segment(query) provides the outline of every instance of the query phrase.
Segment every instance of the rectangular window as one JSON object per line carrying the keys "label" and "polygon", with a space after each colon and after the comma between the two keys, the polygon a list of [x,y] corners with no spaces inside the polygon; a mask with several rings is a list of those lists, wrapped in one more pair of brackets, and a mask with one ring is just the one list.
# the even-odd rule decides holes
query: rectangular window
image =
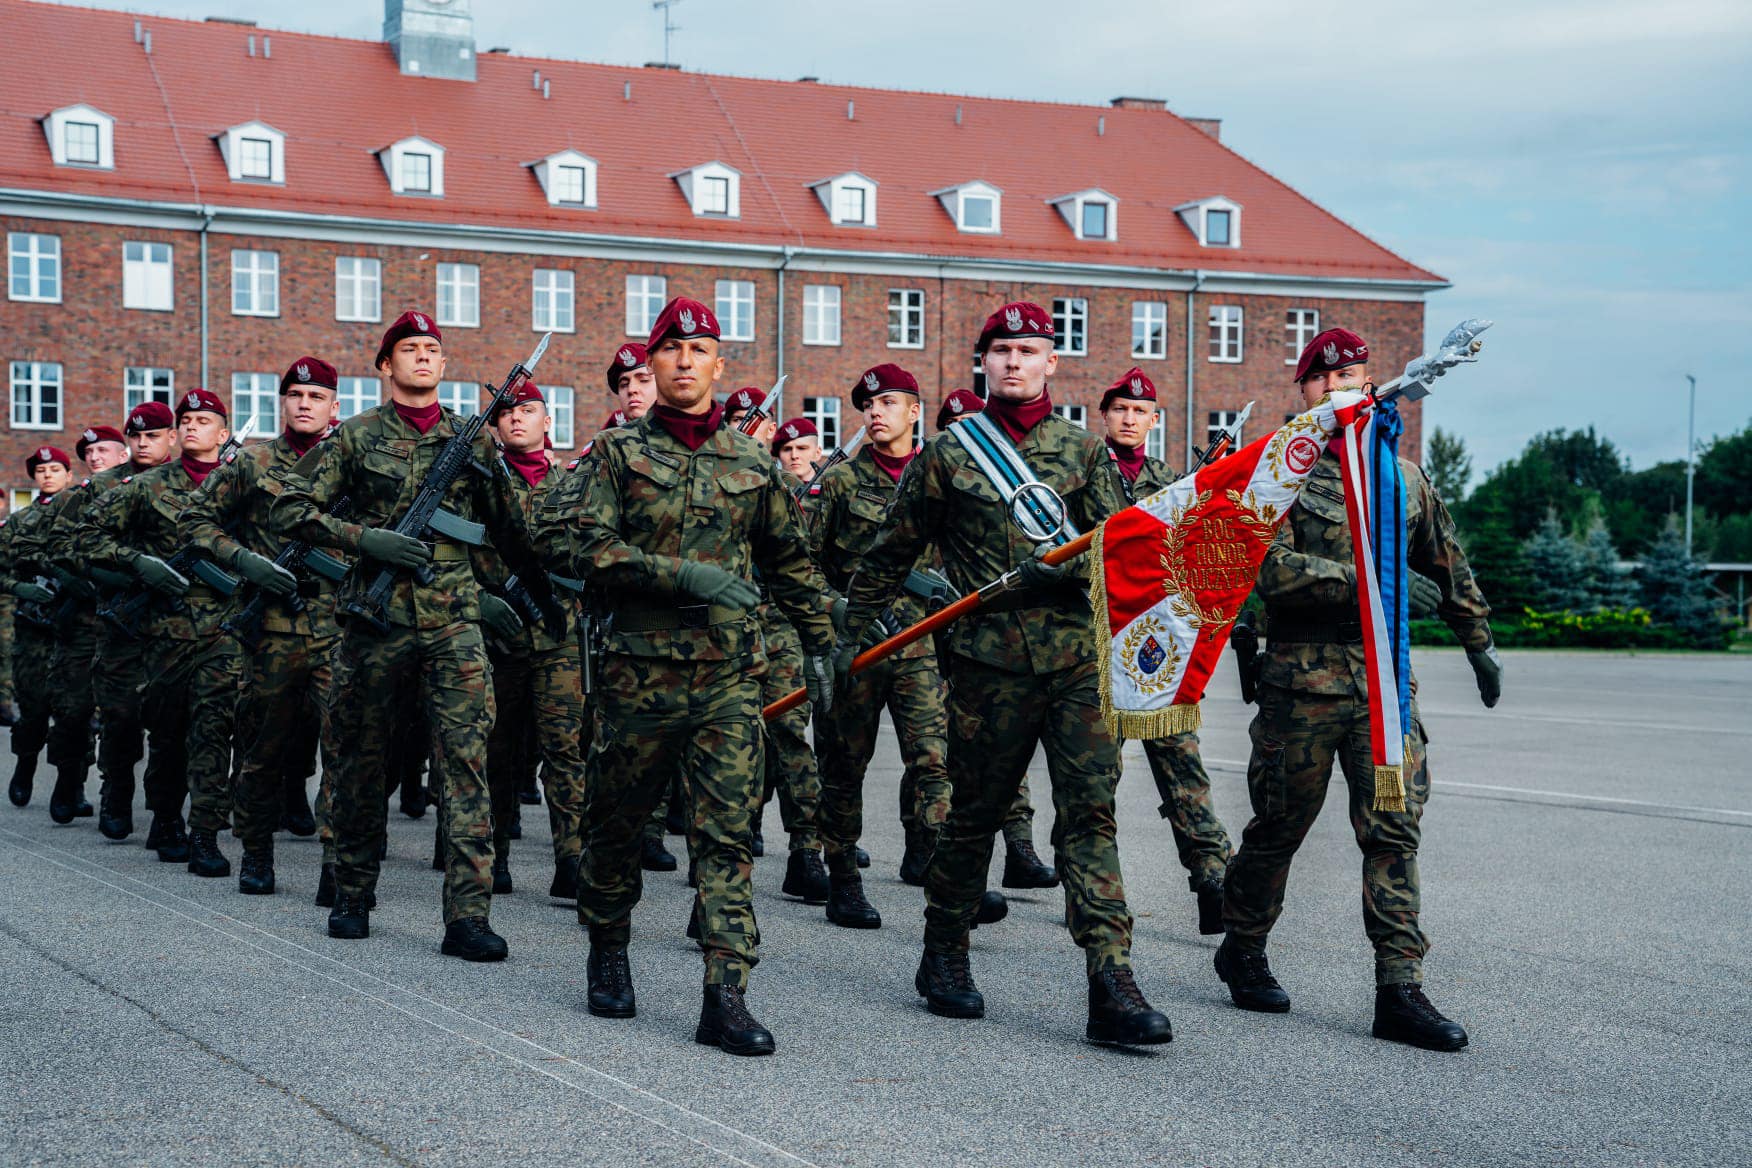
{"label": "rectangular window", "polygon": [[342,256],[335,260],[335,318],[340,321],[379,321],[381,317],[381,261],[375,258]]}
{"label": "rectangular window", "polygon": [[[1239,411],[1210,411],[1207,417],[1207,425],[1206,446],[1218,439],[1229,427],[1233,425],[1239,416]],[[1239,437],[1230,453],[1242,444]]]}
{"label": "rectangular window", "polygon": [[535,331],[551,331],[569,333],[574,331],[574,272],[563,269],[535,269],[533,276],[533,327]]}
{"label": "rectangular window", "polygon": [[400,170],[402,191],[409,193],[430,193],[432,189],[432,159],[429,154],[409,151],[400,154]]}
{"label": "rectangular window", "polygon": [[15,361],[10,363],[11,409],[11,423],[14,428],[56,430],[62,428],[63,367],[58,363]]}
{"label": "rectangular window", "polygon": [[437,267],[437,318],[440,326],[479,327],[479,266],[473,264],[439,263]]}
{"label": "rectangular window", "polygon": [[232,255],[233,279],[232,311],[234,315],[278,316],[278,253],[269,251],[233,250]]}
{"label": "rectangular window", "polygon": [[1165,413],[1159,409],[1154,422],[1146,435],[1145,452],[1147,457],[1161,459],[1165,457]]}
{"label": "rectangular window", "polygon": [[1166,357],[1166,304],[1161,302],[1132,302],[1132,331],[1131,354],[1134,358],[1161,359]]}
{"label": "rectangular window", "polygon": [[240,140],[239,172],[245,179],[272,179],[272,163],[273,143],[269,140],[245,137]]}
{"label": "rectangular window", "polygon": [[973,358],[973,369],[969,388],[984,402],[987,397],[987,381],[984,370],[982,357],[976,354]]}
{"label": "rectangular window", "polygon": [[924,345],[924,294],[922,290],[912,289],[890,289],[888,295],[888,334],[887,345],[891,348],[922,349]]}
{"label": "rectangular window", "polygon": [[989,231],[994,228],[996,203],[992,197],[985,195],[971,195],[965,194],[960,198],[961,218],[960,227],[964,230]]}
{"label": "rectangular window", "polygon": [[231,430],[236,433],[247,425],[254,436],[271,437],[279,432],[279,376],[272,373],[233,373],[232,380]]}
{"label": "rectangular window", "polygon": [[97,124],[84,122],[70,121],[65,124],[65,156],[69,164],[99,165],[101,161],[100,150],[100,130]]}
{"label": "rectangular window", "polygon": [[554,446],[558,448],[569,449],[575,446],[575,399],[574,388],[567,386],[544,386],[542,388],[547,400],[547,407],[553,422],[551,436]]}
{"label": "rectangular window", "polygon": [[378,378],[356,377],[341,377],[338,389],[337,401],[340,420],[345,420],[380,405],[381,383]]}
{"label": "rectangular window", "polygon": [[1291,309],[1286,312],[1285,337],[1286,353],[1284,364],[1290,366],[1298,364],[1301,353],[1320,331],[1318,309]]}
{"label": "rectangular window", "polygon": [[586,173],[583,167],[562,165],[553,167],[550,180],[554,186],[554,197],[557,202],[577,204],[585,203]]}
{"label": "rectangular window", "polygon": [[751,341],[755,339],[754,311],[754,285],[751,281],[717,280],[714,305],[724,341]]}
{"label": "rectangular window", "polygon": [[59,302],[61,298],[60,282],[61,257],[60,238],[54,235],[27,233],[8,233],[9,266],[9,298],[16,301]]}
{"label": "rectangular window", "polygon": [[1082,298],[1054,298],[1053,305],[1055,344],[1061,354],[1081,356],[1087,354],[1087,321],[1088,315],[1087,300]]}
{"label": "rectangular window", "polygon": [[700,192],[699,213],[704,214],[728,214],[730,207],[730,179],[722,176],[705,176],[700,179]]}
{"label": "rectangular window", "polygon": [[804,397],[803,402],[803,416],[815,424],[819,433],[821,447],[825,450],[831,450],[837,447],[840,441],[840,419],[841,403],[838,397]]}
{"label": "rectangular window", "polygon": [[643,339],[647,337],[667,299],[665,277],[652,275],[628,275],[626,279],[626,335]]}
{"label": "rectangular window", "polygon": [[1086,407],[1082,405],[1070,404],[1060,404],[1053,407],[1056,414],[1081,428],[1086,428]]}
{"label": "rectangular window", "polygon": [[1242,360],[1243,348],[1243,323],[1242,308],[1237,306],[1212,305],[1209,316],[1209,362],[1238,363]]}
{"label": "rectangular window", "polygon": [[864,224],[867,220],[867,191],[861,186],[841,185],[835,189],[835,222],[842,224]]}
{"label": "rectangular window", "polygon": [[173,290],[172,245],[164,243],[126,241],[124,245],[123,308],[128,309],[167,311],[173,310]]}
{"label": "rectangular window", "polygon": [[1206,246],[1229,246],[1231,242],[1231,212],[1224,210],[1207,210],[1206,215]]}
{"label": "rectangular window", "polygon": [[130,412],[136,407],[150,401],[157,401],[170,406],[174,401],[174,372],[167,368],[141,367],[127,367],[124,373],[124,413]]}
{"label": "rectangular window", "polygon": [[[804,311],[803,343],[809,345],[839,345],[841,341],[841,288],[836,285],[805,285],[803,304]],[[824,439],[824,448],[830,448]]]}
{"label": "rectangular window", "polygon": [[1109,207],[1107,203],[1097,200],[1083,201],[1081,219],[1081,236],[1085,239],[1106,239],[1108,234],[1108,217]]}
{"label": "rectangular window", "polygon": [[438,399],[440,404],[464,417],[472,416],[480,411],[480,387],[473,382],[459,381],[444,381],[439,384]]}

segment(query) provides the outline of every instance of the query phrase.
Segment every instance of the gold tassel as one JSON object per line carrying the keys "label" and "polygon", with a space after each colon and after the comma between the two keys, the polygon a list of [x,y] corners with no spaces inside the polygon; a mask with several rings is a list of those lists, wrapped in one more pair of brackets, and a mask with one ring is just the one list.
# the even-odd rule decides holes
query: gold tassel
{"label": "gold tassel", "polygon": [[1373,810],[1384,812],[1404,812],[1406,808],[1405,790],[1403,780],[1403,768],[1399,766],[1382,766],[1374,768],[1374,785],[1375,793]]}
{"label": "gold tassel", "polygon": [[1128,740],[1153,740],[1198,730],[1202,723],[1201,707],[1196,704],[1175,704],[1161,709],[1145,711],[1105,710],[1118,736]]}

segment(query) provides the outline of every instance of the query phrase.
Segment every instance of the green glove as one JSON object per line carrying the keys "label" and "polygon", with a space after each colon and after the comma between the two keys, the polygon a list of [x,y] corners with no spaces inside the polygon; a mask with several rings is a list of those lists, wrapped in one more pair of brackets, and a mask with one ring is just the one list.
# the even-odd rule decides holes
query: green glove
{"label": "green glove", "polygon": [[21,720],[21,712],[15,701],[11,697],[0,698],[0,726],[16,726]]}
{"label": "green glove", "polygon": [[184,595],[190,586],[190,582],[163,560],[157,557],[141,553],[136,555],[131,562],[132,568],[141,581],[154,590],[174,597]]}
{"label": "green glove", "polygon": [[1409,583],[1410,607],[1412,615],[1431,614],[1435,612],[1442,599],[1441,589],[1432,580],[1414,572],[1408,574]]}
{"label": "green glove", "polygon": [[1069,571],[1068,564],[1050,565],[1044,562],[1044,557],[1052,549],[1044,543],[1035,547],[1033,558],[1018,566],[1017,571],[1023,587],[1032,589],[1053,586],[1063,581]]}
{"label": "green glove", "polygon": [[289,571],[277,565],[264,556],[246,549],[240,549],[233,559],[232,566],[242,577],[267,592],[277,596],[291,596],[297,591],[297,578]]}
{"label": "green glove", "polygon": [[359,537],[359,551],[365,556],[399,568],[416,568],[430,561],[432,556],[431,550],[421,541],[385,528],[365,528]]}
{"label": "green glove", "polygon": [[824,714],[830,711],[833,703],[835,686],[835,662],[826,654],[804,656],[804,673],[806,692],[816,711]]}
{"label": "green glove", "polygon": [[707,603],[742,609],[752,609],[760,603],[760,592],[755,584],[712,564],[690,560],[681,562],[675,573],[675,582],[678,589]]}
{"label": "green glove", "polygon": [[47,603],[55,600],[55,593],[34,581],[20,581],[11,585],[10,590],[12,595],[22,600],[39,603]]}
{"label": "green glove", "polygon": [[872,648],[900,631],[898,619],[895,617],[891,608],[879,614],[868,623],[860,634],[858,643],[860,650]]}
{"label": "green glove", "polygon": [[1482,703],[1488,708],[1494,708],[1501,696],[1503,668],[1498,651],[1493,646],[1483,650],[1467,651],[1467,658],[1474,671]]}
{"label": "green glove", "polygon": [[842,634],[836,644],[832,657],[832,671],[835,682],[843,690],[848,683],[853,662],[858,653],[857,637]]}
{"label": "green glove", "polygon": [[830,606],[830,618],[836,633],[843,632],[844,628],[845,617],[849,602],[845,597],[840,596],[833,599]]}
{"label": "green glove", "polygon": [[483,592],[480,602],[482,620],[492,634],[503,642],[515,641],[524,630],[524,622],[507,602],[493,594]]}

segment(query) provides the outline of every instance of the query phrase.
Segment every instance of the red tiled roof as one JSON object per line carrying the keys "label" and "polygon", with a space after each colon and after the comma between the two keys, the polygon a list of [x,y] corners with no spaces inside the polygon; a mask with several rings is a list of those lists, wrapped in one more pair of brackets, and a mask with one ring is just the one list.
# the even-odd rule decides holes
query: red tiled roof
{"label": "red tiled roof", "polygon": [[[54,68],[0,70],[0,187],[378,219],[942,257],[994,258],[1183,270],[1232,270],[1316,279],[1442,280],[1370,240],[1187,122],[1163,110],[1092,107],[786,82],[488,54],[478,56],[475,83],[402,75],[388,44],[273,31],[271,59],[246,54],[246,28],[13,0],[0,0],[10,60],[58,63]],[[114,171],[53,166],[39,119],[54,109],[83,102],[116,118]],[[213,135],[255,119],[287,134],[285,186],[231,182]],[[375,152],[415,133],[446,147],[443,199],[394,196]],[[529,164],[570,146],[599,162],[597,210],[550,207]],[[742,172],[740,219],[696,219],[670,174],[714,159]],[[930,191],[980,179],[1003,190],[1002,236],[960,233]],[[852,170],[877,181],[876,227],[835,227],[809,184]],[[1200,248],[1172,208],[1218,194],[1242,204],[1241,249]],[[1078,241],[1049,198],[1098,187],[1118,198],[1116,242]],[[133,39],[137,18],[152,32],[150,56]],[[535,69],[551,84],[551,100],[531,85]]]}

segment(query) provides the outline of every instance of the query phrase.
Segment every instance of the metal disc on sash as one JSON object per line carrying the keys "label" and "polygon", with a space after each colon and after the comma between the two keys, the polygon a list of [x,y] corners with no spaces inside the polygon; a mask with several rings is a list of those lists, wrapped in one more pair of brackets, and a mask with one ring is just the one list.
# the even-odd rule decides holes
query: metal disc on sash
{"label": "metal disc on sash", "polygon": [[1068,517],[1063,499],[1048,484],[1035,481],[1022,484],[1011,494],[1009,502],[1011,517],[1025,537],[1037,544],[1057,541],[1066,528]]}

